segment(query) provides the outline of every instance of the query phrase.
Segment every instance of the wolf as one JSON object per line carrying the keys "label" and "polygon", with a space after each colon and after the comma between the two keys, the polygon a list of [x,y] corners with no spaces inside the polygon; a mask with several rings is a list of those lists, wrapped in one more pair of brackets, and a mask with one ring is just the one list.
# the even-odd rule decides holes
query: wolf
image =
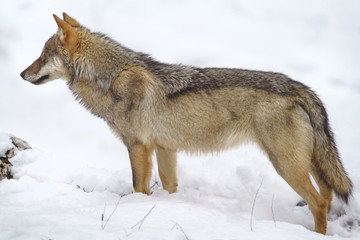
{"label": "wolf", "polygon": [[[245,141],[254,142],[264,151],[278,173],[307,203],[314,217],[316,232],[326,234],[327,226],[327,213],[330,209],[334,191],[347,204],[351,195],[352,183],[342,165],[324,106],[316,94],[308,87],[280,73],[223,68],[200,68],[183,65],[166,64],[155,60],[149,55],[126,48],[102,33],[93,32],[65,13],[62,19],[53,14],[59,29],[46,43],[39,58],[20,74],[23,79],[38,85],[60,78],[66,80],[68,86],[77,100],[93,114],[105,120],[111,129],[127,147],[131,164],[134,191],[150,194],[149,185],[152,173],[152,153],[156,152],[159,175],[164,189],[171,193],[177,192],[178,181],[176,172],[177,162],[177,151],[209,153],[236,146]],[[315,179],[319,192],[312,185],[310,175]]]}

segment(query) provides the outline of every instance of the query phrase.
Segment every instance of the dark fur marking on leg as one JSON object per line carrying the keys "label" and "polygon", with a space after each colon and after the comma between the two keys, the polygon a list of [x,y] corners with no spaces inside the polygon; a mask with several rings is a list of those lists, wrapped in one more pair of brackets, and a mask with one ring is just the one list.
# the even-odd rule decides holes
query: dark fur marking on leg
{"label": "dark fur marking on leg", "polygon": [[230,111],[229,109],[230,117],[231,115],[231,120],[235,121],[238,120],[239,117],[238,116],[234,111]]}
{"label": "dark fur marking on leg", "polygon": [[129,118],[129,116],[130,112],[134,109],[135,105],[133,101],[131,101],[127,106],[125,111],[124,112],[125,117],[128,118]]}
{"label": "dark fur marking on leg", "polygon": [[136,180],[136,174],[134,170],[134,168],[132,168],[132,179],[134,189],[137,183]]}
{"label": "dark fur marking on leg", "polygon": [[113,101],[115,103],[119,102],[123,100],[122,96],[120,96],[117,92],[112,89],[110,89],[110,93]]}

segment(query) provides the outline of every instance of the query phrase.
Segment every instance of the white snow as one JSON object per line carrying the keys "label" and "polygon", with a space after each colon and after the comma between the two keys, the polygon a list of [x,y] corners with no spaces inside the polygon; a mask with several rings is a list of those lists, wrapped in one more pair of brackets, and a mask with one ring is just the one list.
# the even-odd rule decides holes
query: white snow
{"label": "white snow", "polygon": [[[145,1],[69,1],[24,0],[12,1],[0,0],[0,114],[0,153],[10,145],[10,133],[27,141],[34,149],[18,152],[12,160],[15,179],[0,181],[0,239],[165,239],[327,239],[360,238],[360,160],[359,104],[360,100],[360,2],[356,0],[319,0],[315,1],[285,0],[167,1],[163,0]],[[267,159],[255,146],[249,145],[212,155],[189,156],[179,153],[179,192],[170,195],[155,183],[159,179],[154,161],[153,194],[149,196],[132,192],[131,171],[126,148],[110,131],[103,121],[91,115],[76,102],[64,82],[59,80],[40,86],[34,86],[22,80],[19,74],[38,57],[45,42],[57,29],[52,13],[61,16],[63,10],[92,30],[106,33],[129,48],[152,54],[154,58],[164,62],[203,66],[244,68],[282,72],[308,85],[317,92],[327,108],[343,163],[354,183],[353,197],[348,206],[336,198],[328,217],[328,237],[313,232],[313,218],[308,208],[295,206],[301,199],[275,171]],[[252,231],[250,227],[251,209],[258,189],[253,216]],[[148,214],[140,228],[131,228]],[[100,226],[111,216],[104,229]]]}

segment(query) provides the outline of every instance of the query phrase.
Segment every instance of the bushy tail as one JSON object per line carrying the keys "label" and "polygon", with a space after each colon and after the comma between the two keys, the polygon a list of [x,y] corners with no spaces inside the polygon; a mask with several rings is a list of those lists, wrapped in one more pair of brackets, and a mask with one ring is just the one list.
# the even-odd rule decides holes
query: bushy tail
{"label": "bushy tail", "polygon": [[334,190],[335,194],[347,203],[352,191],[352,183],[342,165],[334,139],[333,133],[330,128],[326,111],[320,99],[316,95],[315,93],[305,86],[303,84],[299,90],[299,96],[297,96],[299,105],[308,113],[314,132],[314,149],[312,161],[321,179],[329,188]]}

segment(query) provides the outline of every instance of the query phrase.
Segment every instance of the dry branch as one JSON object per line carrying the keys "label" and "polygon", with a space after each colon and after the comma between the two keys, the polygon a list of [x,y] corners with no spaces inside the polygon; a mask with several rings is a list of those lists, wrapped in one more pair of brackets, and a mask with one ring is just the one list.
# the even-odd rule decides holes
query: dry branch
{"label": "dry branch", "polygon": [[253,213],[255,205],[256,199],[258,195],[260,189],[263,183],[264,177],[263,177],[259,186],[257,190],[253,201],[251,213],[250,226],[252,232],[253,230],[252,221],[253,217]]}
{"label": "dry branch", "polygon": [[149,211],[144,217],[144,218],[137,223],[133,226],[130,228],[133,229],[138,225],[139,225],[138,230],[140,230],[142,225],[146,219],[150,214],[155,207],[156,205],[155,203],[153,206]]}
{"label": "dry branch", "polygon": [[190,240],[190,239],[185,232],[180,224],[176,222],[173,223],[175,223],[173,227],[170,229],[173,230],[175,228],[181,232],[182,232],[185,237],[186,240]]}
{"label": "dry branch", "polygon": [[104,221],[105,216],[106,204],[105,204],[103,212],[101,216],[101,223],[102,221],[101,226],[102,230],[104,230],[111,217],[112,217],[118,207],[119,204],[121,199],[124,195],[123,193],[119,198],[114,208],[114,209],[109,216],[105,222]]}

